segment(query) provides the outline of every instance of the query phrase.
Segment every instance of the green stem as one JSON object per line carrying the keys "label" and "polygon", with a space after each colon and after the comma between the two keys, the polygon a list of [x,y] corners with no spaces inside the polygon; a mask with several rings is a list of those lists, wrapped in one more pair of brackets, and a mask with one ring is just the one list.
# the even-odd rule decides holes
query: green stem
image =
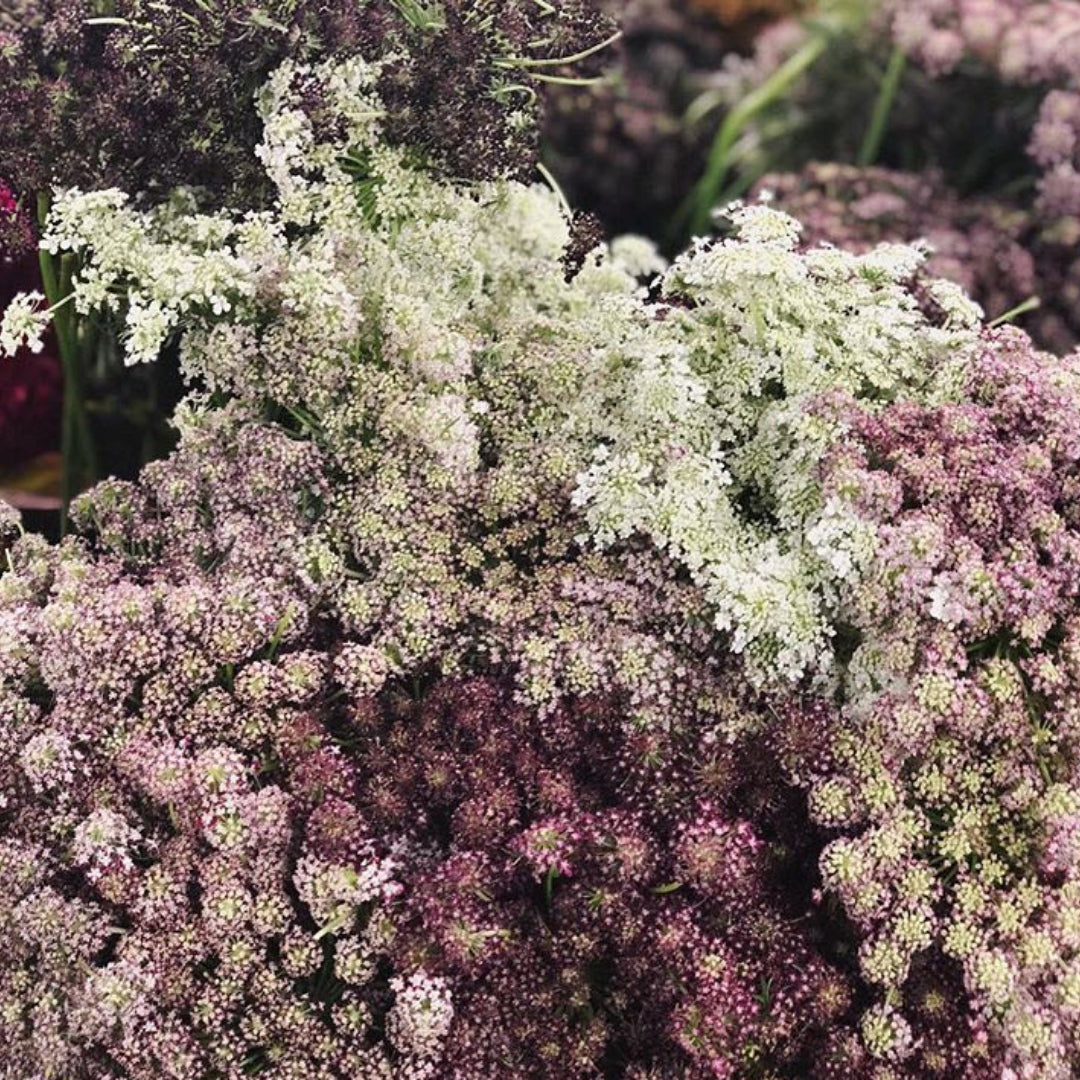
{"label": "green stem", "polygon": [[[97,472],[96,456],[85,405],[83,346],[92,343],[92,334],[80,338],[76,312],[69,301],[76,264],[76,255],[67,252],[59,258],[59,274],[55,257],[43,249],[38,257],[46,299],[54,311],[53,322],[64,380],[64,390],[61,426],[61,496],[60,527],[62,535],[67,533],[69,505],[74,496],[95,482]],[[44,229],[49,213],[49,196],[42,192],[38,197],[38,216],[40,225]]]}
{"label": "green stem", "polygon": [[568,56],[552,58],[503,57],[494,61],[496,66],[506,68],[523,67],[551,67],[566,66],[579,62],[596,54],[610,47],[623,37],[623,31],[619,30],[606,39],[577,53]]}
{"label": "green stem", "polygon": [[1041,301],[1039,297],[1033,295],[1018,305],[999,316],[993,320],[987,325],[991,328],[995,328],[1001,325],[1012,322],[1018,317],[1031,311],[1038,309],[1041,305]]}
{"label": "green stem", "polygon": [[753,118],[781,97],[826,51],[827,41],[824,34],[816,34],[776,70],[768,80],[745,96],[726,116],[712,145],[705,171],[690,197],[691,225],[693,231],[700,232],[708,227],[711,212],[718,202],[732,164],[732,152],[737,141]]}
{"label": "green stem", "polygon": [[542,162],[537,161],[537,169],[545,181],[556,196],[565,215],[568,220],[573,217],[573,212],[565,194],[554,176],[550,171]]}
{"label": "green stem", "polygon": [[557,76],[530,70],[525,70],[523,74],[539,82],[553,85],[573,87],[584,87],[601,85],[610,81],[610,77],[606,75],[591,77]]}
{"label": "green stem", "polygon": [[898,47],[894,47],[882,80],[869,125],[858,154],[857,163],[861,168],[872,165],[877,159],[907,61],[906,54]]}
{"label": "green stem", "polygon": [[544,891],[546,907],[550,909],[552,904],[554,883],[558,875],[557,868],[551,867],[546,873],[544,881]]}

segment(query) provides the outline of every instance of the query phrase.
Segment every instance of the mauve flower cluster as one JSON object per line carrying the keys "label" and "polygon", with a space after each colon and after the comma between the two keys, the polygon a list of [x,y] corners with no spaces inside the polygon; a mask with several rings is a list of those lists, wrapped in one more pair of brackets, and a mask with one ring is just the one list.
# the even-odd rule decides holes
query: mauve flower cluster
{"label": "mauve flower cluster", "polygon": [[769,831],[771,814],[790,827],[800,812],[766,762],[754,762],[704,728],[628,736],[617,702],[586,698],[539,719],[492,680],[442,683],[420,703],[401,698],[389,708],[362,701],[355,715],[360,744],[361,803],[381,833],[407,829],[431,854],[408,888],[395,950],[447,981],[456,1017],[446,1042],[446,1076],[463,1078],[600,1076],[718,1078],[745,1075],[748,1068],[773,1076],[802,1076],[852,1002],[847,978],[816,949],[814,924],[806,921],[806,877],[784,878],[786,850]]}
{"label": "mauve flower cluster", "polygon": [[968,57],[989,66],[1004,82],[1037,87],[1045,94],[1031,138],[1030,153],[1044,172],[1039,183],[1042,208],[1049,216],[1080,214],[1080,3],[1072,0],[889,0],[885,8],[896,42],[919,61],[935,78],[952,72]]}
{"label": "mauve flower cluster", "polygon": [[[1080,671],[1076,663],[1080,577],[1080,367],[1033,351],[1024,334],[1012,329],[990,333],[968,369],[966,391],[958,402],[933,408],[902,402],[875,413],[838,396],[812,407],[842,423],[847,432],[821,463],[824,493],[875,524],[877,553],[843,604],[841,630],[850,642],[840,707],[790,761],[797,778],[811,787],[811,810],[820,823],[843,831],[821,858],[826,887],[836,892],[864,934],[859,963],[865,978],[889,991],[898,1007],[918,965],[958,966],[982,1027],[1001,1037],[1012,1076],[1071,1077],[1080,1058],[1080,893],[1077,880],[1080,783],[1077,766]],[[906,1036],[899,1014],[883,1047],[902,1058]],[[959,1059],[942,1046],[943,1075],[960,1075]]]}
{"label": "mauve flower cluster", "polygon": [[769,196],[778,207],[801,221],[808,244],[827,242],[852,251],[868,250],[883,241],[927,242],[931,249],[925,272],[957,282],[980,304],[990,319],[1009,313],[1033,296],[1039,299],[1038,309],[1020,315],[1016,321],[1043,347],[1062,354],[1074,349],[1080,336],[1080,259],[1076,258],[1072,224],[1054,231],[1046,230],[1030,211],[988,196],[958,197],[935,171],[914,173],[830,163],[811,164],[799,173],[766,175],[757,185],[756,194]]}
{"label": "mauve flower cluster", "polygon": [[[0,780],[0,858],[8,885],[0,906],[0,1029],[7,1049],[0,1075],[157,1078],[348,1076],[460,1080],[590,1076],[713,1078],[747,1074],[801,1077],[849,1021],[855,987],[823,950],[808,891],[817,847],[802,804],[767,759],[728,740],[724,720],[632,733],[618,694],[569,699],[540,716],[504,678],[424,681],[371,694],[371,650],[318,612],[319,585],[297,573],[285,554],[303,540],[312,498],[325,495],[316,451],[285,433],[249,426],[237,440],[213,423],[190,433],[179,454],[148,469],[139,485],[105,484],[82,501],[77,517],[96,524],[96,550],[77,540],[52,549],[30,535],[10,544],[0,591]],[[760,708],[737,679],[710,687],[707,675],[696,692],[726,695],[718,713]]]}

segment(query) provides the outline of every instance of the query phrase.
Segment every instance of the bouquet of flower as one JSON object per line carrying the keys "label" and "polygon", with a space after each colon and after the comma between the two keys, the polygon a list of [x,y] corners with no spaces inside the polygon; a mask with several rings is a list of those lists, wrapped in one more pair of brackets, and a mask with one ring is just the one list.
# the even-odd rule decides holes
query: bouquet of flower
{"label": "bouquet of flower", "polygon": [[[200,193],[178,170],[172,195],[79,183],[57,186],[41,222],[41,250],[65,275],[60,294],[23,293],[6,307],[0,341],[8,351],[92,328],[141,369],[174,348],[189,391],[174,415],[180,445],[132,480],[103,481],[72,504],[72,534],[53,546],[4,517],[0,606],[0,1027],[3,1080],[370,1078],[374,1080],[1066,1080],[1080,1065],[1080,361],[1039,352],[1020,329],[990,326],[959,284],[936,276],[920,245],[856,242],[851,250],[804,241],[798,220],[761,202],[726,206],[726,234],[697,241],[668,264],[639,236],[600,240],[521,148],[530,77],[591,60],[610,33],[574,4],[503,3],[353,6],[349,48],[277,53],[255,95],[257,182]],[[434,58],[464,87],[451,122],[417,103]],[[263,8],[195,4],[227,42]],[[66,38],[38,16],[21,21],[46,44]],[[333,5],[291,5],[288,17],[329,19]]]}

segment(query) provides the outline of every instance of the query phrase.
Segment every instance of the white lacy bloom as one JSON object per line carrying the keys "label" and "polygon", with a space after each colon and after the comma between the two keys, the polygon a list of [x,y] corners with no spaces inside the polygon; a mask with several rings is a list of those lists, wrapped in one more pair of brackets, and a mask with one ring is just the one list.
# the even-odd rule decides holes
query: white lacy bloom
{"label": "white lacy bloom", "polygon": [[[829,679],[832,666],[831,628],[877,547],[876,531],[839,502],[824,506],[817,472],[822,454],[837,439],[836,423],[806,407],[818,394],[841,391],[873,404],[907,396],[920,401],[947,400],[977,338],[960,316],[939,328],[928,321],[905,283],[926,257],[921,248],[885,244],[861,256],[823,247],[800,252],[798,222],[766,206],[735,205],[727,210],[735,234],[721,241],[699,241],[664,275],[663,292],[677,300],[650,329],[647,347],[622,359],[594,405],[605,454],[579,476],[576,498],[597,541],[604,546],[639,533],[688,567],[715,606],[717,625],[730,633],[732,647],[744,653],[751,672],[760,680],[799,679],[808,672]],[[702,467],[706,460],[723,461],[723,471]]]}
{"label": "white lacy bloom", "polygon": [[664,272],[668,266],[667,260],[662,256],[652,241],[644,237],[631,234],[625,234],[614,239],[610,246],[612,263],[635,279],[647,279]]}
{"label": "white lacy bloom", "polygon": [[[350,176],[342,165],[342,158],[359,165],[364,152],[376,150],[379,122],[385,111],[374,90],[379,66],[359,58],[308,65],[286,61],[271,75],[256,101],[264,125],[263,138],[255,152],[277,190],[279,207],[284,220],[298,224],[333,220],[349,212],[349,203],[355,199]],[[303,108],[301,87],[315,82],[328,91],[329,103],[343,122],[342,135],[333,145],[318,143],[311,120]]]}
{"label": "white lacy bloom", "polygon": [[737,201],[723,210],[722,215],[732,221],[738,232],[740,239],[750,244],[772,245],[792,251],[797,244],[803,227],[796,219],[763,203],[747,205]]}
{"label": "white lacy bloom", "polygon": [[984,317],[984,312],[981,306],[967,295],[962,287],[953,282],[943,279],[932,279],[926,282],[925,287],[930,297],[944,312],[947,326],[961,328],[972,328],[978,326]]}
{"label": "white lacy bloom", "polygon": [[12,356],[24,347],[35,353],[41,352],[43,346],[43,336],[50,317],[42,308],[45,298],[40,292],[30,292],[17,295],[8,305],[0,322],[0,354]]}
{"label": "white lacy bloom", "polygon": [[818,557],[828,564],[836,578],[843,580],[853,580],[859,571],[869,563],[877,548],[877,533],[871,523],[854,515],[840,499],[831,497],[807,532],[807,542]]}
{"label": "white lacy bloom", "polygon": [[767,540],[740,561],[731,561],[711,567],[708,595],[715,605],[717,627],[731,632],[731,650],[746,655],[749,673],[759,683],[778,677],[783,680],[797,680],[808,670],[826,672],[831,662],[830,644],[831,630],[822,613],[804,562],[797,553],[781,551],[774,541]]}
{"label": "white lacy bloom", "polygon": [[652,475],[652,466],[633,450],[625,455],[612,455],[602,448],[596,452],[593,466],[579,476],[574,498],[575,505],[587,507],[586,515],[594,537],[601,546],[608,546],[631,537],[651,516],[652,499],[645,483]]}
{"label": "white lacy bloom", "polygon": [[910,279],[925,263],[927,256],[926,249],[919,245],[881,243],[859,258],[859,265],[862,273],[870,277],[879,276],[891,282],[902,282]]}
{"label": "white lacy bloom", "polygon": [[429,396],[414,413],[416,425],[413,434],[415,439],[427,446],[437,461],[450,473],[474,473],[479,466],[479,433],[465,399],[454,392]]}
{"label": "white lacy bloom", "polygon": [[547,190],[537,187],[542,193],[538,199],[531,189],[518,185],[504,188],[500,205],[501,228],[513,236],[522,254],[547,261],[560,259],[570,238],[569,222],[558,201]]}
{"label": "white lacy bloom", "polygon": [[41,248],[55,255],[63,251],[77,251],[99,240],[107,240],[119,219],[119,212],[129,203],[128,195],[115,188],[86,193],[73,188],[55,192],[41,243]]}
{"label": "white lacy bloom", "polygon": [[125,363],[129,365],[156,360],[178,320],[177,314],[167,309],[157,300],[145,305],[133,302],[126,317]]}

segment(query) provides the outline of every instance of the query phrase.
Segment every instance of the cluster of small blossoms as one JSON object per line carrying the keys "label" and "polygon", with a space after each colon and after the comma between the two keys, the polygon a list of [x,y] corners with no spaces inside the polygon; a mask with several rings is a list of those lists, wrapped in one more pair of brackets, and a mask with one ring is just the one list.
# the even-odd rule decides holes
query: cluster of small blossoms
{"label": "cluster of small blossoms", "polygon": [[[390,967],[393,914],[408,837],[388,843],[367,829],[356,805],[354,769],[317,708],[332,695],[331,663],[310,620],[311,588],[282,556],[291,540],[274,529],[290,519],[285,475],[303,473],[311,448],[263,430],[256,448],[188,449],[133,492],[117,485],[95,492],[99,553],[77,540],[53,549],[29,535],[7,549],[8,571],[0,582],[0,669],[2,673],[0,856],[6,887],[0,907],[0,1029],[6,1047],[0,1075],[16,1080],[35,1075],[203,1080],[207,1077],[346,1075],[422,1080],[436,1077],[450,1007],[448,992],[419,967]],[[261,522],[276,496],[282,506],[269,530]]]}
{"label": "cluster of small blossoms", "polygon": [[[842,960],[822,951],[809,887],[819,846],[800,799],[752,745],[732,741],[732,716],[761,709],[741,681],[704,663],[674,673],[688,699],[715,699],[689,723],[672,711],[667,729],[628,725],[625,694],[595,676],[591,693],[538,713],[507,677],[390,684],[372,653],[323,611],[325,585],[302,557],[326,490],[319,451],[290,432],[238,416],[240,404],[185,417],[182,450],[145,471],[139,483],[100,485],[75,508],[90,535],[52,548],[30,535],[11,544],[0,586],[0,858],[8,885],[0,909],[0,1033],[7,1049],[0,1075],[124,1076],[127,1080],[360,1075],[405,1080],[472,1080],[617,1074],[713,1080],[762,1070],[799,1078],[842,1030],[852,1038],[854,988]],[[608,598],[584,572],[574,598],[619,618],[638,598],[624,590]]]}
{"label": "cluster of small blossoms", "polygon": [[1040,302],[1034,311],[1021,313],[1015,321],[1042,347],[1063,355],[1076,347],[1080,334],[1076,312],[1080,306],[1080,265],[1071,236],[1075,224],[1060,230],[1060,237],[1043,229],[1032,212],[988,196],[958,197],[935,172],[912,173],[839,164],[812,164],[798,173],[766,175],[755,190],[802,223],[805,243],[830,243],[849,251],[863,251],[888,240],[910,242],[925,240],[931,248],[924,272],[959,283],[992,320],[1009,313],[1034,296]]}
{"label": "cluster of small blossoms", "polygon": [[[855,511],[877,534],[876,552],[837,611],[848,651],[838,708],[801,733],[781,756],[810,792],[811,812],[821,824],[841,831],[822,856],[823,879],[864,934],[858,960],[865,979],[882,988],[896,1019],[865,1043],[885,1058],[909,1056],[904,1004],[918,1012],[922,969],[959,971],[983,1034],[1001,1040],[1012,1075],[1064,1080],[1080,1065],[1078,835],[1080,780],[1076,772],[1080,681],[1076,660],[1080,587],[1080,367],[1034,351],[1019,330],[991,331],[967,369],[965,393],[955,405],[896,403],[876,413],[834,394],[809,408],[846,429],[822,462],[823,495]],[[942,1075],[962,1075],[957,1060],[942,1046]]]}
{"label": "cluster of small blossoms", "polygon": [[[631,237],[590,251],[554,192],[509,181],[445,183],[387,139],[384,60],[282,64],[262,91],[260,160],[276,195],[270,210],[200,213],[187,198],[142,211],[118,191],[58,193],[44,244],[79,256],[72,303],[120,327],[131,360],[149,360],[176,335],[194,392],[178,415],[181,449],[133,483],[105,483],[75,508],[86,540],[15,542],[0,588],[0,849],[12,887],[0,908],[0,1034],[14,1050],[15,1073],[201,1077],[348,1075],[429,1080],[622,1076],[640,1080],[938,1080],[1061,1080],[1077,1067],[1077,810],[1073,674],[1080,567],[1076,364],[1035,354],[1021,334],[979,331],[977,306],[955,284],[927,277],[919,248],[801,249],[796,221],[764,206],[730,208],[731,236],[697,244],[667,271],[649,244]],[[46,315],[25,297],[3,324],[10,341],[31,339]],[[756,686],[803,679],[804,700],[760,700]],[[805,801],[818,826],[838,831],[823,853]]]}
{"label": "cluster of small blossoms", "polygon": [[612,37],[610,23],[582,0],[476,2],[472,0],[267,0],[255,5],[246,0],[176,0],[165,5],[147,0],[115,0],[107,4],[78,0],[0,0],[0,138],[10,185],[25,199],[56,185],[115,186],[161,198],[178,186],[196,187],[217,203],[239,198],[247,206],[259,205],[272,190],[251,154],[261,132],[253,96],[268,74],[284,61],[332,57],[385,61],[381,76],[388,140],[411,147],[449,175],[469,178],[529,174],[535,159],[540,95],[550,71],[567,69],[560,61],[586,53],[580,74],[590,74],[591,50]]}
{"label": "cluster of small blossoms", "polygon": [[[508,182],[461,189],[439,183],[381,143],[374,67],[352,61],[313,68],[284,65],[261,95],[266,127],[260,153],[280,192],[276,211],[254,215],[198,214],[180,200],[151,212],[137,211],[120,192],[67,193],[54,204],[44,242],[51,250],[80,252],[73,302],[83,311],[119,321],[130,361],[152,357],[171,333],[182,331],[181,358],[192,379],[237,401],[229,410],[193,397],[180,417],[190,455],[207,453],[202,429],[233,430],[239,443],[254,441],[265,422],[319,450],[322,489],[305,497],[310,512],[291,561],[320,585],[337,617],[364,643],[368,682],[431,661],[450,671],[477,651],[503,662],[512,651],[526,667],[521,693],[539,706],[617,680],[626,686],[643,717],[699,708],[680,675],[698,663],[709,635],[689,615],[667,642],[650,631],[660,613],[701,607],[694,590],[668,588],[671,572],[651,554],[596,556],[579,573],[562,565],[577,550],[582,524],[569,510],[575,476],[586,466],[609,369],[626,353],[642,353],[657,325],[638,282],[663,266],[649,245],[631,238],[591,252],[570,281],[564,256],[573,228],[552,192]],[[189,535],[190,492],[169,495],[170,533],[163,541],[177,551]],[[8,310],[7,334],[25,334],[44,319],[32,297]],[[317,88],[325,112],[321,126],[305,111],[301,97]],[[254,507],[265,493],[238,475],[238,488]],[[96,522],[105,531],[127,530],[118,510]],[[146,536],[132,535],[128,550],[151,543]],[[283,486],[296,492],[299,477],[282,476]]]}
{"label": "cluster of small blossoms", "polygon": [[1043,171],[1039,186],[1043,208],[1048,214],[1075,216],[1080,210],[1080,45],[1080,3],[1071,0],[891,0],[885,6],[895,41],[936,78],[953,72],[965,59],[973,59],[991,68],[1004,83],[1037,87],[1045,94],[1028,150]]}
{"label": "cluster of small blossoms", "polygon": [[629,736],[616,698],[594,697],[566,703],[543,718],[513,700],[512,685],[492,678],[442,680],[418,701],[397,691],[351,699],[347,744],[357,758],[358,800],[376,833],[407,835],[420,854],[402,895],[392,954],[450,989],[452,1002],[441,1075],[454,1080],[583,1076],[664,1076],[699,1080],[752,1075],[803,1076],[827,1041],[850,1022],[853,988],[840,968],[819,952],[808,914],[807,862],[817,850],[777,772],[707,726]]}
{"label": "cluster of small blossoms", "polygon": [[[0,859],[7,884],[0,908],[0,1031],[7,1047],[0,1075],[163,1077],[357,1075],[406,1080],[468,1080],[618,1074],[713,1079],[768,1067],[772,1075],[798,1077],[849,1018],[854,988],[810,932],[808,874],[818,847],[776,770],[712,725],[630,736],[617,699],[588,698],[540,717],[502,680],[442,680],[415,699],[396,687],[375,696],[349,676],[362,649],[326,620],[297,620],[285,606],[306,588],[273,550],[276,529],[237,535],[244,512],[222,495],[234,467],[273,491],[273,468],[301,470],[282,438],[234,463],[191,445],[142,482],[143,505],[118,485],[96,491],[80,511],[100,523],[96,553],[78,540],[51,549],[32,536],[14,542],[2,582]],[[241,593],[242,568],[252,558],[262,568],[258,593]],[[185,504],[202,523],[202,538],[181,516]],[[169,512],[184,535],[170,542]]]}
{"label": "cluster of small blossoms", "polygon": [[594,535],[603,546],[642,534],[687,567],[715,607],[717,627],[731,632],[732,649],[744,655],[755,678],[794,677],[831,668],[832,605],[842,581],[856,572],[874,544],[870,528],[822,498],[815,472],[817,458],[836,436],[833,423],[805,414],[801,402],[824,389],[844,389],[873,404],[908,397],[929,401],[950,396],[972,346],[979,309],[952,283],[931,279],[914,290],[911,283],[925,256],[916,248],[884,244],[860,256],[832,248],[798,249],[799,223],[786,215],[757,204],[730,208],[735,235],[718,242],[699,242],[669,270],[660,286],[667,301],[648,353],[621,368],[623,380],[600,432],[603,444],[575,492]]}

